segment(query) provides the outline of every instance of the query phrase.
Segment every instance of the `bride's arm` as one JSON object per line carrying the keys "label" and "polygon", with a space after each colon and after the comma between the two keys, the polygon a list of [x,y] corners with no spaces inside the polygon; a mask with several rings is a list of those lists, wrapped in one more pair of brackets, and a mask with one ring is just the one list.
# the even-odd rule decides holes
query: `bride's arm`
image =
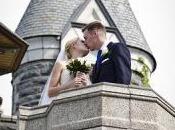
{"label": "bride's arm", "polygon": [[70,81],[62,85],[60,83],[60,79],[63,68],[62,64],[58,62],[58,63],[55,64],[53,68],[53,73],[52,71],[51,79],[49,85],[48,96],[50,97],[57,96],[60,91],[63,90],[71,88],[75,86],[77,86],[81,84],[81,79],[77,77]]}
{"label": "bride's arm", "polygon": [[50,81],[49,85],[48,94],[49,97],[52,97],[57,95],[61,88],[60,81],[59,83],[61,74],[63,68],[62,64],[58,62],[59,63],[57,63],[54,65]]}

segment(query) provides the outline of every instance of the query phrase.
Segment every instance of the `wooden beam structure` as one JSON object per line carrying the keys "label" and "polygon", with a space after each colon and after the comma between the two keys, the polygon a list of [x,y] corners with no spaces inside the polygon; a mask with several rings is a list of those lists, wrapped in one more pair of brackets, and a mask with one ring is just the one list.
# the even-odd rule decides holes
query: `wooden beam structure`
{"label": "wooden beam structure", "polygon": [[17,35],[10,31],[4,24],[0,23],[0,75],[1,75],[15,71],[19,66],[24,55],[28,47],[27,43]]}

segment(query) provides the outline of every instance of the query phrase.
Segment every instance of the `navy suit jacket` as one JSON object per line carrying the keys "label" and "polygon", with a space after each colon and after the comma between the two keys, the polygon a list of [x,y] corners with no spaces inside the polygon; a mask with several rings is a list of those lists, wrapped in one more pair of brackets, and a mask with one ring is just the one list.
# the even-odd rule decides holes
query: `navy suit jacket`
{"label": "navy suit jacket", "polygon": [[96,68],[97,62],[93,68],[92,75],[92,83],[105,82],[117,83],[122,84],[126,84],[126,85],[130,84],[131,78],[131,58],[130,53],[126,45],[127,44],[119,43],[114,43],[110,42],[107,46],[108,50],[109,50],[107,54],[103,56],[102,57],[102,61],[97,69],[97,66]]}

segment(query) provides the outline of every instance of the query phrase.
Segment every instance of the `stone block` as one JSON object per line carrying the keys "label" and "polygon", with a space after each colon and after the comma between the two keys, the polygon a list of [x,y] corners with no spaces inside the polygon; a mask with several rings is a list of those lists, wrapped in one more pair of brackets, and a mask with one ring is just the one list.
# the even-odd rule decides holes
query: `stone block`
{"label": "stone block", "polygon": [[50,37],[44,36],[46,37],[43,37],[42,41],[43,39],[43,48],[52,48],[59,49],[60,45],[59,41],[57,39],[56,41],[56,36],[54,37]]}
{"label": "stone block", "polygon": [[28,50],[41,49],[42,47],[42,37],[36,37],[27,39],[26,40],[29,45],[29,46]]}
{"label": "stone block", "polygon": [[[164,109],[167,108],[163,105],[161,106],[157,105],[157,113],[156,111],[157,117],[157,122],[159,125],[158,126],[160,130],[165,130],[163,129],[171,130],[175,130],[175,118],[171,115],[173,114],[169,112],[171,111]],[[170,125],[167,125],[168,124]]]}
{"label": "stone block", "polygon": [[29,61],[33,61],[43,59],[43,49],[42,48],[40,49],[32,50],[28,51]]}
{"label": "stone block", "polygon": [[131,106],[130,110],[131,114],[131,120],[132,124],[131,124],[133,129],[151,130],[155,130],[157,129],[157,125],[156,123],[157,119],[157,115],[156,111],[157,111],[156,103],[154,103],[147,101],[145,101],[141,100],[143,101],[133,100],[135,99],[131,100]]}
{"label": "stone block", "polygon": [[128,127],[130,123],[129,118],[129,100],[127,99],[119,98],[119,96],[117,101],[116,98],[117,97],[103,97],[102,100],[102,117],[105,117],[103,118],[102,118],[103,124],[106,126],[113,126],[117,127],[126,128]]}
{"label": "stone block", "polygon": [[43,49],[43,59],[56,59],[58,55],[59,49]]}

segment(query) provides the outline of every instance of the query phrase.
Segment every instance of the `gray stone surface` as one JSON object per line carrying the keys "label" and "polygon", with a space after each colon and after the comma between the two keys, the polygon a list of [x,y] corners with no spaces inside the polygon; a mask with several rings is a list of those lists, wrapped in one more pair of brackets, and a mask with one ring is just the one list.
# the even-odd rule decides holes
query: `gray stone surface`
{"label": "gray stone surface", "polygon": [[33,62],[29,64],[25,64],[21,66],[20,67],[14,74],[13,72],[12,86],[13,84],[13,97],[12,104],[13,108],[12,109],[12,113],[15,114],[18,109],[19,104],[20,105],[31,106],[35,106],[37,105],[40,98],[40,95],[47,80],[48,76],[49,76],[54,63],[54,61],[53,60],[47,61],[41,61]]}
{"label": "gray stone surface", "polygon": [[129,116],[130,112],[129,114],[129,100],[127,99],[122,98],[118,98],[118,100],[116,100],[116,97],[102,97],[102,116],[104,117],[103,120],[103,125],[106,126],[112,126],[118,128],[116,127],[124,128],[128,128],[130,123]]}
{"label": "gray stone surface", "polygon": [[157,106],[156,108],[157,104],[156,103],[152,103],[145,101],[131,100],[131,116],[132,124],[132,128],[138,129],[151,130],[156,130],[158,126],[156,122],[157,122]]}
{"label": "gray stone surface", "polygon": [[44,119],[34,119],[30,120],[28,124],[26,125],[26,129],[31,130],[46,130],[47,126],[46,128],[46,119],[42,118]]}
{"label": "gray stone surface", "polygon": [[105,127],[101,126],[103,127],[90,128],[85,130],[127,130],[129,129],[118,128],[106,127]]}
{"label": "gray stone surface", "polygon": [[0,130],[16,130],[17,128],[17,117],[13,116],[6,116],[2,114],[1,116],[0,114]]}
{"label": "gray stone surface", "polygon": [[19,122],[23,127],[19,126],[20,130],[35,130],[39,129],[50,130],[77,130],[81,129],[96,130],[156,130],[174,130],[175,126],[175,109],[151,89],[145,89],[134,86],[129,87],[125,85],[104,83],[96,84],[83,88],[70,90],[62,92],[58,95],[57,99],[53,101],[50,105],[46,106],[30,107],[32,108],[24,107],[20,108]]}
{"label": "gray stone surface", "polygon": [[25,39],[29,46],[29,47],[21,63],[21,64],[25,64],[24,63],[38,60],[49,59],[56,59],[58,55],[58,53],[60,49],[60,42],[57,38],[56,36],[37,36],[39,37],[35,37],[27,38]]}
{"label": "gray stone surface", "polygon": [[53,66],[55,60],[58,54],[60,48],[60,44],[56,36],[37,36],[39,37],[35,37],[27,38],[25,39],[29,46],[29,47],[23,59],[20,67],[17,71],[13,73],[12,85],[13,85],[13,102],[12,106],[13,106],[12,114],[15,114],[18,109],[18,106],[21,105],[29,106],[33,106],[37,105],[40,98],[40,95],[47,80],[48,76],[49,76]]}
{"label": "gray stone surface", "polygon": [[[157,113],[156,111],[158,123],[162,124],[159,126],[159,129],[165,129],[172,130],[170,129],[175,130],[175,117],[174,117],[169,113],[168,113],[166,109],[165,109],[161,106],[157,106]],[[168,124],[170,125],[167,125]]]}

